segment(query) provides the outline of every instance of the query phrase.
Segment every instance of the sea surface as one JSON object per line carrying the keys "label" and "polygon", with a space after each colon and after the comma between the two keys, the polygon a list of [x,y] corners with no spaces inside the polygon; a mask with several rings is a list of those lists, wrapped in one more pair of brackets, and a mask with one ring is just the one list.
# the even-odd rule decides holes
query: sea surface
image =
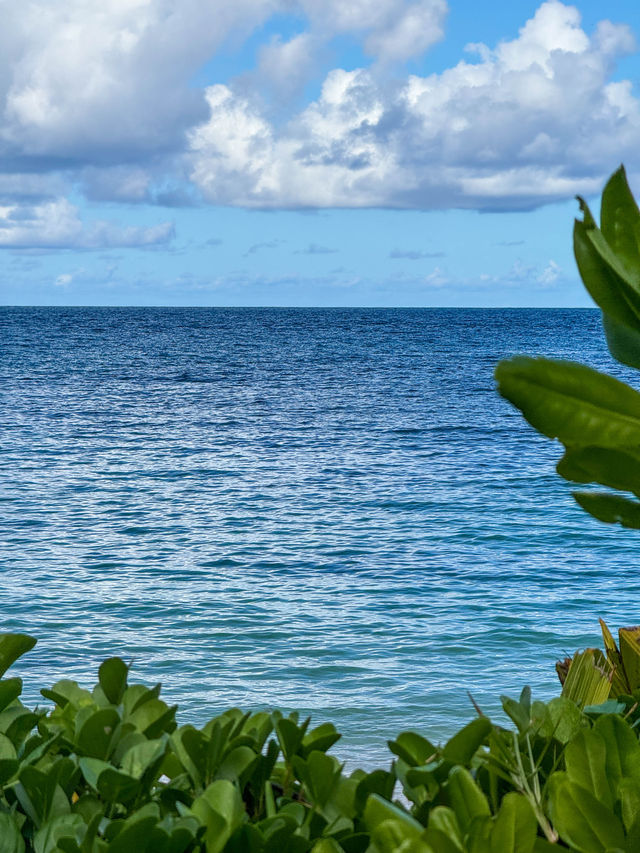
{"label": "sea surface", "polygon": [[2,308],[0,312],[0,614],[3,631],[26,631],[38,637],[36,649],[14,667],[24,677],[26,702],[36,704],[40,687],[67,676],[92,685],[101,659],[114,653],[133,661],[133,680],[163,682],[165,699],[180,703],[180,721],[201,723],[226,707],[295,709],[335,723],[345,736],[334,752],[364,766],[387,761],[386,739],[409,727],[442,740],[475,714],[468,693],[488,713],[497,713],[500,693],[515,695],[528,683],[539,699],[557,693],[554,660],[598,640],[598,615],[616,625],[640,623],[640,534],[598,524],[576,507],[567,484],[553,473],[560,446],[538,436],[494,390],[493,371],[497,360],[521,352],[580,360],[624,377],[605,349],[598,311],[584,310]]}

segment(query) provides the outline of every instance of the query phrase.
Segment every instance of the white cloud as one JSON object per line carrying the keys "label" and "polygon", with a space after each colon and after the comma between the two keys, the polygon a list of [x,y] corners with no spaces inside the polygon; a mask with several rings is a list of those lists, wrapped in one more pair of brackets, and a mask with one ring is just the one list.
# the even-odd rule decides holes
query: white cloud
{"label": "white cloud", "polygon": [[[231,87],[219,85],[207,89],[210,118],[191,132],[192,179],[211,202],[252,207],[351,207],[384,206],[407,208],[476,207],[482,209],[527,208],[599,189],[605,174],[622,159],[637,164],[640,147],[640,108],[628,82],[611,82],[615,60],[635,47],[629,28],[604,21],[591,37],[581,28],[579,11],[556,0],[546,0],[513,41],[500,43],[495,50],[475,45],[479,62],[462,62],[440,74],[423,77],[413,75],[394,86],[370,70],[334,70],[327,75],[320,97],[281,128],[277,128],[246,98],[236,95]],[[355,26],[347,11],[336,11],[336,26]],[[363,19],[371,25],[375,12],[363,1]],[[346,4],[350,15],[358,4]]]}
{"label": "white cloud", "polygon": [[537,277],[538,284],[549,285],[557,281],[563,272],[559,265],[552,259],[550,259],[547,265],[540,273]]}
{"label": "white cloud", "polygon": [[151,227],[125,226],[100,220],[85,224],[79,216],[78,209],[66,199],[62,198],[31,205],[0,205],[0,248],[60,248],[93,249],[117,247],[147,247],[169,242],[174,236],[173,223],[166,222]]}

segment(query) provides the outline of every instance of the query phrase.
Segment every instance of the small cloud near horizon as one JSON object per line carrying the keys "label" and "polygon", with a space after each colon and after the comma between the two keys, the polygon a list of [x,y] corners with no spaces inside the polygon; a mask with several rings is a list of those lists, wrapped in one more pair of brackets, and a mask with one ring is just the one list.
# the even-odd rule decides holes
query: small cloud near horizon
{"label": "small cloud near horizon", "polygon": [[389,257],[392,259],[399,259],[416,260],[445,257],[445,253],[440,251],[438,252],[427,252],[415,250],[404,250],[396,248],[389,253]]}
{"label": "small cloud near horizon", "polygon": [[261,242],[251,245],[244,254],[245,257],[252,255],[263,249],[274,249],[278,247],[283,241],[275,239],[274,240]]}
{"label": "small cloud near horizon", "polygon": [[339,250],[314,243],[310,243],[305,249],[296,250],[294,254],[318,255],[327,254],[333,254],[338,252]]}

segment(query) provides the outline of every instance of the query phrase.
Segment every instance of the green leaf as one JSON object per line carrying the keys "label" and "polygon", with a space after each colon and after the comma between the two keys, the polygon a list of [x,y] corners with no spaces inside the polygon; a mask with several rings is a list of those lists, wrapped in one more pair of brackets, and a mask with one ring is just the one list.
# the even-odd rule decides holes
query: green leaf
{"label": "green leaf", "polygon": [[572,494],[577,503],[587,512],[598,520],[607,523],[617,523],[624,527],[631,529],[640,529],[640,503],[614,494],[595,492],[573,492]]}
{"label": "green leaf", "polygon": [[19,782],[14,789],[17,797],[23,809],[37,827],[52,817],[70,812],[70,806],[64,793],[58,785],[58,777],[56,773],[45,773],[31,766],[26,766],[21,769],[19,776]]}
{"label": "green leaf", "polygon": [[18,678],[13,678],[9,679],[4,679],[0,681],[0,712],[4,710],[11,703],[20,696],[22,689],[22,679]]}
{"label": "green leaf", "polygon": [[499,363],[496,372],[499,393],[519,409],[531,425],[550,438],[557,438],[568,446],[630,447],[640,445],[640,393],[618,380],[575,362],[519,356]]}
{"label": "green leaf", "polygon": [[594,301],[601,309],[603,313],[632,329],[636,326],[640,312],[640,297],[635,286],[634,277],[595,223],[585,202],[580,200],[581,208],[585,216],[584,221],[576,220],[574,224],[573,240],[574,254],[583,283]]}
{"label": "green leaf", "polygon": [[302,741],[302,757],[305,758],[313,751],[320,751],[325,752],[340,739],[341,735],[337,731],[332,723],[325,723],[318,726],[306,734]]}
{"label": "green leaf", "polygon": [[291,720],[286,718],[282,718],[276,721],[275,729],[277,737],[286,760],[290,761],[300,748],[308,725],[308,719],[303,726],[299,726]]}
{"label": "green leaf", "polygon": [[152,697],[136,708],[125,720],[130,723],[149,738],[156,738],[165,732],[169,733],[175,729],[175,715],[178,705],[169,707],[161,700]]}
{"label": "green leaf", "polygon": [[358,814],[362,814],[369,796],[374,793],[380,795],[383,799],[391,801],[396,781],[394,774],[390,772],[382,770],[375,770],[368,774],[358,781],[354,796],[354,809]]}
{"label": "green leaf", "polygon": [[236,787],[227,780],[218,780],[211,783],[201,795],[195,799],[192,808],[192,813],[206,826],[205,839],[207,853],[220,853],[224,848],[226,843],[232,834],[245,821],[245,810],[243,801]]}
{"label": "green leaf", "polygon": [[536,841],[538,822],[528,799],[519,794],[511,792],[506,794],[502,802],[491,833],[491,853],[533,853]]}
{"label": "green leaf", "polygon": [[557,472],[566,479],[574,482],[585,483],[595,483],[622,491],[629,491],[640,496],[640,457],[621,449],[588,446],[567,450],[557,466]]}
{"label": "green leaf", "polygon": [[126,820],[118,833],[108,846],[108,853],[135,853],[152,853],[149,843],[151,831],[158,821],[159,817],[159,810],[157,804],[149,803],[139,810]]}
{"label": "green leaf", "polygon": [[577,785],[588,790],[602,803],[609,808],[613,809],[616,794],[617,780],[609,780],[607,776],[607,746],[603,737],[596,730],[587,730],[579,733],[576,738],[567,745],[565,752],[565,758],[566,770],[568,778]]}
{"label": "green leaf", "polygon": [[67,814],[53,818],[45,823],[37,833],[34,838],[35,853],[57,853],[59,842],[63,839],[71,839],[80,845],[86,830],[86,825],[80,815]]}
{"label": "green leaf", "polygon": [[128,667],[123,660],[118,657],[114,657],[104,661],[99,668],[99,683],[106,697],[110,703],[117,705],[121,702],[127,687],[127,683]]}
{"label": "green leaf", "polygon": [[631,276],[640,283],[640,212],[628,185],[625,169],[621,166],[609,179],[603,191],[601,202],[601,228],[604,237]]}
{"label": "green leaf", "polygon": [[24,853],[25,849],[25,844],[22,835],[13,815],[5,812],[0,812],[0,853]]}
{"label": "green leaf", "polygon": [[442,756],[453,764],[468,765],[478,749],[486,740],[493,727],[489,719],[485,717],[478,717],[466,725],[447,742],[442,751]]}
{"label": "green leaf", "polygon": [[447,787],[451,804],[463,834],[467,832],[473,820],[479,817],[490,816],[491,812],[487,799],[467,769],[458,766],[453,768],[450,773]]}
{"label": "green leaf", "polygon": [[372,794],[367,801],[364,816],[365,824],[371,833],[384,822],[389,821],[397,822],[402,826],[406,837],[419,838],[425,828],[419,822],[400,807],[385,800],[377,794]]}
{"label": "green leaf", "polygon": [[606,715],[601,717],[596,721],[593,731],[602,737],[606,746],[606,771],[612,790],[620,779],[631,779],[640,784],[640,744],[634,731],[627,722],[617,715]]}
{"label": "green leaf", "polygon": [[396,755],[404,761],[410,766],[421,766],[426,764],[436,756],[438,751],[436,747],[429,741],[425,738],[417,733],[411,731],[407,731],[400,734],[395,741],[388,741],[388,746],[392,753]]}
{"label": "green leaf", "polygon": [[155,775],[159,769],[167,750],[167,739],[157,739],[155,740],[148,740],[133,746],[124,754],[121,764],[122,772],[136,779],[140,779],[145,775]]}
{"label": "green leaf", "polygon": [[29,635],[15,633],[4,633],[0,635],[0,678],[4,674],[15,661],[24,654],[32,649],[36,644],[37,640]]}
{"label": "green leaf", "polygon": [[465,853],[461,829],[455,814],[451,809],[443,806],[438,806],[430,812],[428,825],[424,837],[427,843],[438,853]]}
{"label": "green leaf", "polygon": [[556,773],[551,778],[550,792],[552,821],[562,840],[581,853],[604,853],[612,849],[624,849],[625,843],[623,827],[615,813],[594,797],[591,792],[575,784],[562,774]]}
{"label": "green leaf", "polygon": [[77,720],[80,724],[76,737],[76,746],[78,753],[89,757],[106,759],[110,754],[115,737],[116,730],[120,722],[120,717],[117,711],[109,707],[94,711],[83,723],[80,714]]}
{"label": "green leaf", "polygon": [[244,786],[251,776],[252,772],[258,761],[259,757],[250,746],[238,746],[227,754],[217,769],[215,774],[216,778],[225,779],[238,783],[241,789],[245,787]]}
{"label": "green leaf", "polygon": [[0,785],[3,785],[13,777],[17,771],[19,764],[17,758],[16,750],[12,742],[4,735],[0,735]]}

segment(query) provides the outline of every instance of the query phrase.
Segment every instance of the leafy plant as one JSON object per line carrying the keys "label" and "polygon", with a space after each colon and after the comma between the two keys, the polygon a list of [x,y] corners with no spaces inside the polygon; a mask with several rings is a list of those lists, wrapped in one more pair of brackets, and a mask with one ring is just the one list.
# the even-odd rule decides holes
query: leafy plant
{"label": "leafy plant", "polygon": [[[389,768],[345,773],[343,765],[328,752],[341,736],[329,722],[312,728],[309,720],[274,712],[245,713],[231,708],[198,728],[177,723],[177,709],[160,699],[160,687],[129,683],[129,668],[117,657],[100,665],[97,685],[90,691],[67,679],[41,691],[50,706],[31,711],[20,702],[22,680],[5,676],[7,667],[36,643],[31,637],[0,634],[0,656],[4,677],[0,678],[0,853],[545,853],[562,848],[583,853],[637,850],[640,839],[640,747],[637,736],[637,702],[632,695],[588,706],[565,694],[545,703],[533,700],[527,687],[517,700],[502,696],[503,710],[515,727],[498,726],[481,713],[442,745],[435,744],[418,732],[404,731],[388,743],[393,758]],[[620,684],[637,692],[636,629],[621,629],[619,646],[603,625],[609,672],[620,672]]]}
{"label": "leafy plant", "polygon": [[[640,393],[619,380],[575,362],[519,356],[499,363],[496,372],[499,393],[520,410],[529,423],[546,436],[559,439],[566,449],[557,466],[558,473],[567,480],[582,484],[596,484],[606,487],[609,491],[574,491],[573,496],[581,507],[600,521],[620,524],[626,527],[640,529],[640,433]],[[640,369],[640,213],[628,185],[622,166],[609,180],[602,194],[600,229],[583,198],[579,200],[584,219],[574,222],[574,254],[585,287],[601,310],[607,343],[611,353],[620,363]]]}

